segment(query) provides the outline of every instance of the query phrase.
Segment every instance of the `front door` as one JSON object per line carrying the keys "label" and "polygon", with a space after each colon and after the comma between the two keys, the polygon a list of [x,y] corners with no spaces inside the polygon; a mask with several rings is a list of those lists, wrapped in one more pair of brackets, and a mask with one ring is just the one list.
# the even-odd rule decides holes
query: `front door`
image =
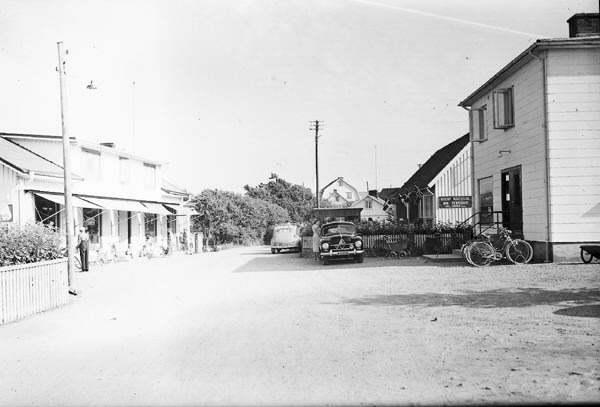
{"label": "front door", "polygon": [[513,231],[517,235],[523,235],[523,219],[522,212],[521,167],[519,166],[508,169],[502,171],[502,182],[501,186],[502,198],[503,226]]}

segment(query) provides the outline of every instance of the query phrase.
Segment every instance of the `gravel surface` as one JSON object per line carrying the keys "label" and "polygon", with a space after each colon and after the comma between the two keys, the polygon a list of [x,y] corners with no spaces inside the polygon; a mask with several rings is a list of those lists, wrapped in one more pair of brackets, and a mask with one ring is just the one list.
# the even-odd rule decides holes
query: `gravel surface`
{"label": "gravel surface", "polygon": [[267,246],[132,262],[93,268],[91,272],[74,276],[79,294],[70,305],[0,327],[0,405],[333,405],[543,403],[591,402],[600,400],[600,264],[538,264],[522,266],[500,265],[480,269],[458,264],[436,264],[417,258],[383,260],[367,258],[363,264],[341,262],[325,266],[296,254],[271,254]]}

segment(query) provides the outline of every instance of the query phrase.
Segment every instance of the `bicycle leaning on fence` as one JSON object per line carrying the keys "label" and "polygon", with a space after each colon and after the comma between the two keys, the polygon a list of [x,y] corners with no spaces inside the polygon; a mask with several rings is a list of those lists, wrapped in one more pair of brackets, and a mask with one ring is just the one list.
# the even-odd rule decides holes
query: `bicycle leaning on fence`
{"label": "bicycle leaning on fence", "polygon": [[512,239],[510,235],[512,232],[505,228],[499,227],[498,241],[492,242],[491,237],[485,234],[480,234],[481,240],[474,240],[469,242],[464,246],[463,255],[470,264],[477,267],[486,266],[495,261],[505,258],[515,264],[526,264],[533,258],[533,249],[527,241],[520,239]]}

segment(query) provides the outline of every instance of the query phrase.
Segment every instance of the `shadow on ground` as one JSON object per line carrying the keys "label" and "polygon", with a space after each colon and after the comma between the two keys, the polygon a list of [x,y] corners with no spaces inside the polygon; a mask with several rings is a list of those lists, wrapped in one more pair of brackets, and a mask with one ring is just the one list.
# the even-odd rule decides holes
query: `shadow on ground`
{"label": "shadow on ground", "polygon": [[337,268],[352,269],[357,268],[406,267],[459,267],[463,266],[468,267],[472,267],[466,264],[446,263],[437,263],[429,262],[422,258],[414,257],[408,257],[396,259],[392,259],[365,257],[363,263],[357,263],[352,260],[334,260],[326,266],[313,259],[310,255],[301,257],[299,253],[286,252],[282,253],[274,254],[264,251],[254,251],[246,253],[255,256],[260,256],[253,259],[236,269],[234,272],[274,272],[297,271],[334,270]]}
{"label": "shadow on ground", "polygon": [[[576,304],[585,304],[600,302],[600,290],[588,289],[562,290],[555,291],[536,288],[524,288],[522,289],[475,291],[466,291],[460,294],[451,294],[429,293],[415,294],[381,295],[370,296],[345,300],[344,303],[360,306],[400,306],[404,305],[428,307],[462,306],[468,308],[500,308],[527,307],[539,305],[551,305],[566,302],[572,302]],[[577,311],[569,311],[577,307],[571,307],[555,312],[560,315],[583,316],[594,316],[586,314],[595,314],[597,318],[599,305],[584,305],[588,308]],[[579,313],[587,315],[574,315]]]}

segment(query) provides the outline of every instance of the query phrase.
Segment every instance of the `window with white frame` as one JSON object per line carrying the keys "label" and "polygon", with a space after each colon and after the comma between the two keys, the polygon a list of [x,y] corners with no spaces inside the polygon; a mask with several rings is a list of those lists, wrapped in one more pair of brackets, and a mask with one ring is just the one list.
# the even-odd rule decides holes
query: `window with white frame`
{"label": "window with white frame", "polygon": [[350,192],[346,192],[346,197],[348,200],[352,200],[352,193]]}
{"label": "window with white frame", "polygon": [[433,201],[434,195],[428,192],[423,195],[420,200],[419,205],[419,217],[423,219],[433,219]]}
{"label": "window with white frame", "polygon": [[365,202],[365,208],[368,209],[372,209],[372,201],[371,199],[367,199]]}
{"label": "window with white frame", "polygon": [[146,189],[151,189],[155,188],[156,182],[156,166],[152,164],[144,163],[144,185]]}
{"label": "window with white frame", "polygon": [[130,183],[130,172],[131,174],[130,166],[130,162],[128,158],[124,157],[119,157],[120,175],[120,180],[121,184],[125,185]]}
{"label": "window with white frame", "polygon": [[101,153],[97,151],[85,148],[82,148],[82,154],[83,158],[82,163],[84,170],[85,177],[87,181],[98,182],[101,180],[101,174],[100,165]]}
{"label": "window with white frame", "polygon": [[472,109],[469,112],[470,132],[472,141],[483,141],[487,140],[487,106],[485,105],[480,108]]}
{"label": "window with white frame", "polygon": [[513,87],[497,90],[492,93],[493,99],[493,113],[494,129],[506,129],[514,126],[514,96]]}

